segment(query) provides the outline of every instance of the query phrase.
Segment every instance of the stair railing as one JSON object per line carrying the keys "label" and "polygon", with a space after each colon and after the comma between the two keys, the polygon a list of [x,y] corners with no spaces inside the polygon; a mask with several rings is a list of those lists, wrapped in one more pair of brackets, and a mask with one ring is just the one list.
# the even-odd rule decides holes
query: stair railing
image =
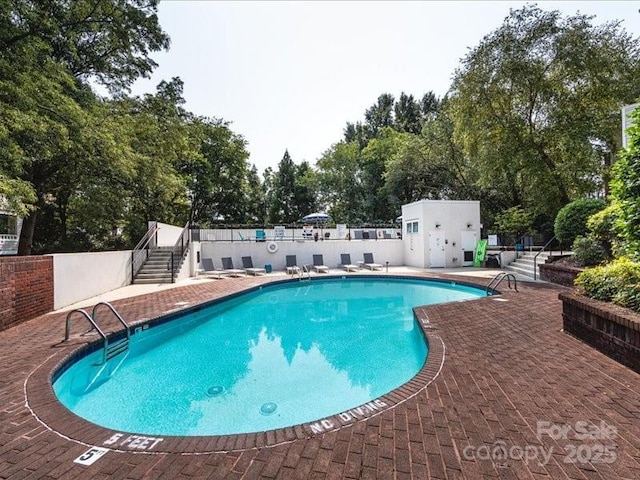
{"label": "stair railing", "polygon": [[171,279],[172,283],[175,283],[176,271],[182,264],[182,259],[189,246],[190,240],[190,235],[189,222],[187,222],[174,246],[171,251],[170,263],[168,266],[171,272]]}
{"label": "stair railing", "polygon": [[131,282],[133,283],[135,277],[149,257],[149,251],[154,249],[157,245],[157,238],[158,226],[156,220],[150,223],[149,228],[132,251],[131,258]]}
{"label": "stair railing", "polygon": [[537,280],[537,259],[540,254],[547,249],[547,248],[553,241],[557,240],[555,236],[553,236],[540,250],[534,257],[534,267],[533,265],[534,271],[534,280]]}

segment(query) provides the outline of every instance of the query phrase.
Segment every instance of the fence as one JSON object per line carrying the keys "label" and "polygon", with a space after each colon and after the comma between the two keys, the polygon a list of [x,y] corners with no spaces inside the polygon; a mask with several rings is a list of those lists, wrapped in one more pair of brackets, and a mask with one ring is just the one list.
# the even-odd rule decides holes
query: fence
{"label": "fence", "polygon": [[402,238],[402,229],[395,227],[327,227],[319,225],[317,226],[288,226],[258,227],[245,226],[209,229],[191,229],[191,238],[195,241],[225,242],[264,241],[289,241],[312,240],[324,241],[339,240],[396,240]]}

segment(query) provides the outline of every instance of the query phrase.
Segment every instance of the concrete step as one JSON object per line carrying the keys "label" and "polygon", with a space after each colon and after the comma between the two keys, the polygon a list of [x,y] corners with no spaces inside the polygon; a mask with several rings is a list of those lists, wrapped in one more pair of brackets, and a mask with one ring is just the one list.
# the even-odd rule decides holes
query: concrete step
{"label": "concrete step", "polygon": [[503,268],[505,269],[504,270],[523,275],[532,278],[534,277],[534,273],[532,268],[529,268],[521,266],[515,263],[513,263]]}

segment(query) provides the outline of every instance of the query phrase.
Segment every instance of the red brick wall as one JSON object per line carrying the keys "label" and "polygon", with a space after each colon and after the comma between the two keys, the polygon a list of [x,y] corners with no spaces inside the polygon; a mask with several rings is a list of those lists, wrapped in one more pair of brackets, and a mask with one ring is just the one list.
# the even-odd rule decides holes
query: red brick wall
{"label": "red brick wall", "polygon": [[54,300],[53,269],[53,257],[28,256],[24,257],[0,257],[0,331],[28,320],[53,310]]}
{"label": "red brick wall", "polygon": [[558,296],[563,302],[563,327],[564,331],[576,337],[617,361],[640,374],[640,316],[634,312],[615,305],[579,296],[572,293],[562,293]]}

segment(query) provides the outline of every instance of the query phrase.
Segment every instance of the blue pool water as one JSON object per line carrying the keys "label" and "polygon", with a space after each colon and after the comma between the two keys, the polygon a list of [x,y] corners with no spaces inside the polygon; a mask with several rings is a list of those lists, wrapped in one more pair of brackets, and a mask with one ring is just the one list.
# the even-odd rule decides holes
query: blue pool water
{"label": "blue pool water", "polygon": [[74,413],[96,424],[115,430],[153,435],[217,435],[263,431],[312,421],[362,405],[406,383],[420,370],[427,357],[426,341],[411,312],[414,306],[476,298],[485,294],[479,289],[446,283],[415,280],[363,277],[359,278],[317,280],[273,285],[212,305],[133,335],[130,350],[99,367],[102,350],[96,351],[71,365],[54,382],[54,391],[60,401]]}

